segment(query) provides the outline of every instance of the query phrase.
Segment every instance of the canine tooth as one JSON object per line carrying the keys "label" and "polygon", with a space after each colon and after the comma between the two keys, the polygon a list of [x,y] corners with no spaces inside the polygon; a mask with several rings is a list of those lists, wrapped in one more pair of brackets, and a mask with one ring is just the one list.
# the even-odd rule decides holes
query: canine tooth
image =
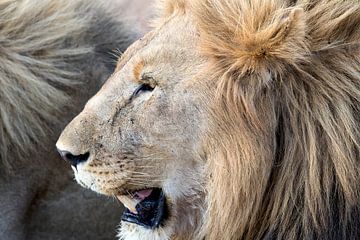
{"label": "canine tooth", "polygon": [[117,197],[122,204],[131,212],[137,215],[136,206],[141,200],[135,199],[130,197],[126,195],[119,195],[121,196],[117,196]]}

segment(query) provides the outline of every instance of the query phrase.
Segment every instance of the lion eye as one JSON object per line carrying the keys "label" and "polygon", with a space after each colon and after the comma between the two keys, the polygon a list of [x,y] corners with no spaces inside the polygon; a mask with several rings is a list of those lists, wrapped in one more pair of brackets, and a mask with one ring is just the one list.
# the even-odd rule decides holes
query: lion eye
{"label": "lion eye", "polygon": [[136,88],[136,90],[134,92],[132,97],[134,97],[142,92],[149,91],[150,91],[150,92],[154,90],[154,89],[151,85],[143,83],[144,84],[142,84]]}

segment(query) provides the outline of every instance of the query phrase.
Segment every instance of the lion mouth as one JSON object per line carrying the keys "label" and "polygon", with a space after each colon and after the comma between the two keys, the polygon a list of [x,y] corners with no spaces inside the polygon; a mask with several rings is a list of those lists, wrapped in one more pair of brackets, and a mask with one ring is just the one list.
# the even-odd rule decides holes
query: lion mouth
{"label": "lion mouth", "polygon": [[128,195],[121,195],[116,197],[125,205],[126,209],[122,216],[122,221],[133,223],[144,227],[152,229],[156,228],[165,221],[168,215],[168,210],[166,202],[166,197],[162,190],[157,188],[147,189],[133,192]]}

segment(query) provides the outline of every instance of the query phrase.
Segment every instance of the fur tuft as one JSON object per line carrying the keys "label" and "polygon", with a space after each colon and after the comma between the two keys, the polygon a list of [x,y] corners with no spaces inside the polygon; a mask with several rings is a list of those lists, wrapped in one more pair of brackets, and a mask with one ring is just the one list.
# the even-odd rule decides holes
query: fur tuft
{"label": "fur tuft", "polygon": [[[79,88],[81,84],[87,84],[88,80],[106,76],[99,75],[102,66],[108,68],[106,72],[111,73],[113,66],[110,55],[113,50],[124,47],[128,40],[121,31],[121,25],[110,16],[100,4],[93,1],[71,0],[60,1],[44,0],[0,0],[0,156],[0,160],[3,170],[9,169],[20,161],[26,160],[30,151],[35,152],[41,149],[41,145],[48,144],[42,142],[60,122],[67,110],[66,106],[70,103],[69,89]],[[89,70],[89,61],[98,62],[99,69]]]}
{"label": "fur tuft", "polygon": [[[226,69],[230,72],[235,72],[243,76],[250,74],[258,74],[263,79],[269,80],[270,75],[279,72],[283,73],[287,71],[286,66],[290,64],[296,64],[304,60],[309,53],[305,39],[305,35],[306,29],[303,9],[298,7],[285,7],[280,1],[240,1],[232,0],[225,3],[221,1],[195,1],[194,7],[201,10],[198,23],[201,35],[203,51],[207,54],[215,58],[215,62],[221,64],[221,68]],[[214,32],[220,33],[214,35]]]}

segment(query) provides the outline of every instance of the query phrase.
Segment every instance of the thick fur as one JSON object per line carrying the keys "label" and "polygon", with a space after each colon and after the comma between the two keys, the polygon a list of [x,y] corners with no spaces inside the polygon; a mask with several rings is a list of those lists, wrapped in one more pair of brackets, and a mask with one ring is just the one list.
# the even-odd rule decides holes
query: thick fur
{"label": "thick fur", "polygon": [[212,61],[207,72],[214,74],[213,83],[218,84],[217,95],[218,104],[212,109],[214,130],[209,137],[213,152],[208,165],[209,177],[207,204],[208,208],[201,236],[207,239],[356,239],[360,234],[360,173],[359,146],[360,140],[359,117],[360,95],[360,7],[359,1],[345,1],[323,0],[314,1],[256,0],[196,0],[192,1],[163,1],[162,6],[166,16],[184,11],[194,14],[200,33],[202,53]]}
{"label": "thick fur", "polygon": [[213,110],[215,129],[210,141],[215,147],[208,164],[211,177],[208,187],[208,211],[202,231],[206,239],[357,239],[360,235],[360,162],[359,158],[360,142],[359,114],[360,102],[360,3],[356,1],[346,1],[320,0],[316,1],[252,0],[207,0],[203,1],[190,1],[190,11],[194,12],[200,32],[202,52],[212,60],[211,68],[206,71],[216,75],[215,80],[218,85],[218,103]]}
{"label": "thick fur", "polygon": [[[80,110],[85,102],[99,87],[115,68],[114,54],[116,50],[124,51],[130,42],[130,36],[119,21],[120,17],[109,13],[106,6],[97,1],[75,0],[56,1],[50,0],[0,0],[0,174],[0,238],[10,240],[17,239],[111,239],[117,234],[113,230],[118,222],[120,208],[113,202],[104,203],[104,199],[81,189],[74,183],[69,168],[57,154],[54,146],[55,140],[64,124]],[[98,222],[101,217],[107,221]]]}

